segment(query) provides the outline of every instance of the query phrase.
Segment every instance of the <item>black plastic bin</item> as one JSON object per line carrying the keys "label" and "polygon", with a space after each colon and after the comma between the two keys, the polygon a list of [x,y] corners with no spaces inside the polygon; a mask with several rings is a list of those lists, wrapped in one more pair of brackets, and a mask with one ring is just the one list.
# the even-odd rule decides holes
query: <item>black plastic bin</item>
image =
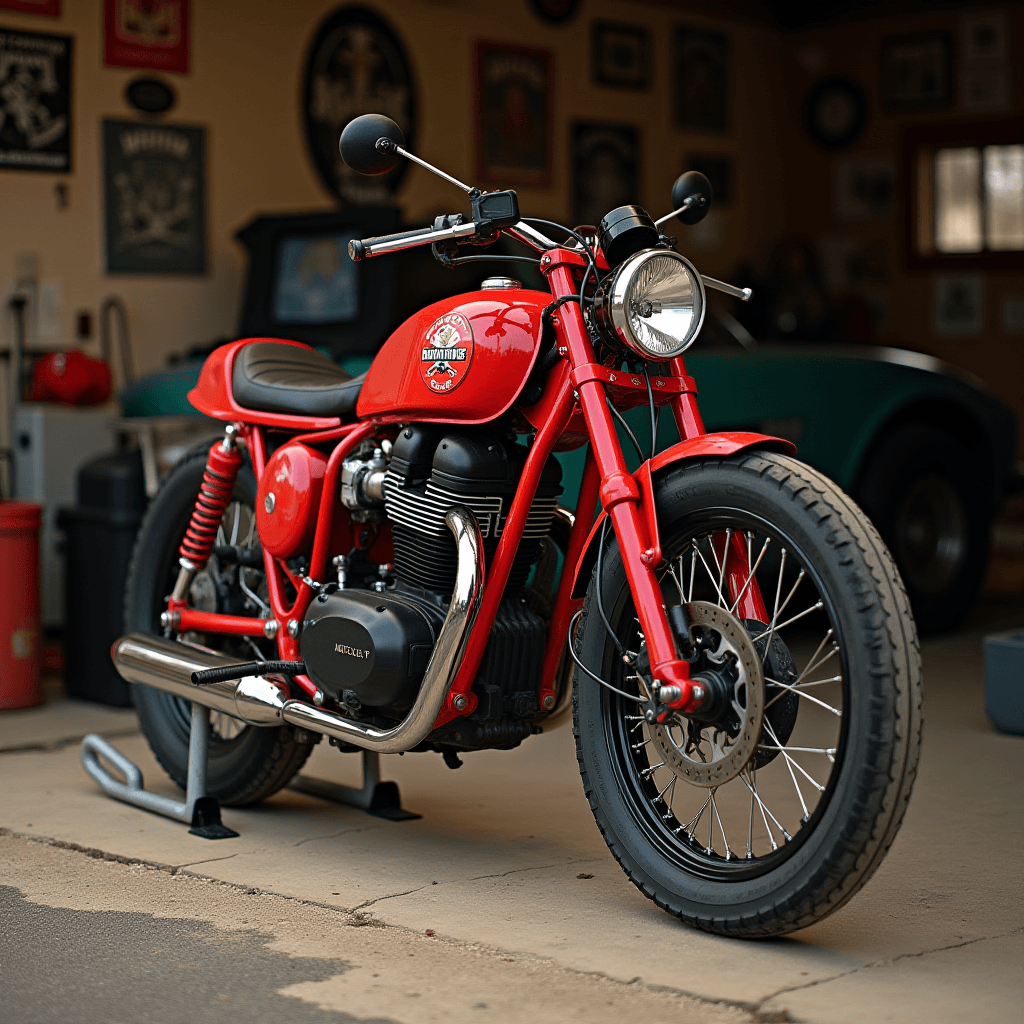
{"label": "black plastic bin", "polygon": [[121,707],[131,706],[129,687],[113,669],[109,648],[122,633],[124,592],[133,544],[146,504],[141,453],[135,451],[99,457],[82,467],[77,478],[79,506],[59,511],[58,524],[65,534],[65,686],[69,695]]}

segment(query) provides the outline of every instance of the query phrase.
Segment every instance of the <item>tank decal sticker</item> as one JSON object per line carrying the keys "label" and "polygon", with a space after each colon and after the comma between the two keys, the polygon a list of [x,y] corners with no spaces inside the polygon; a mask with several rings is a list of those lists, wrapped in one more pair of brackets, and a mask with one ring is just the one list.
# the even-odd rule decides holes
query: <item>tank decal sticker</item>
{"label": "tank decal sticker", "polygon": [[446,394],[456,389],[465,378],[471,366],[474,350],[474,338],[468,318],[461,313],[453,312],[444,315],[435,320],[426,331],[420,357],[420,376],[427,388],[438,394]]}

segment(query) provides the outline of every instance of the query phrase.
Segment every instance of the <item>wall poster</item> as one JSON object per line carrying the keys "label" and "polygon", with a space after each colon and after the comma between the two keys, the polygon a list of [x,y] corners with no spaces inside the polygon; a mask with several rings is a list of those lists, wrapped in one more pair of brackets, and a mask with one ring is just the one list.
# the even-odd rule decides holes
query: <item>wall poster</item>
{"label": "wall poster", "polygon": [[28,13],[51,17],[59,17],[61,13],[61,0],[0,0],[0,9],[16,11],[23,13]]}
{"label": "wall poster", "polygon": [[571,127],[572,191],[573,224],[598,226],[602,217],[619,206],[639,203],[639,132],[633,127],[607,124],[576,122]]}
{"label": "wall poster", "polygon": [[350,120],[364,113],[378,113],[393,119],[404,132],[407,148],[415,153],[415,97],[409,61],[401,42],[389,24],[371,10],[357,6],[347,6],[329,15],[318,29],[306,59],[302,111],[307,149],[324,186],[336,199],[359,206],[389,205],[410,164],[400,159],[394,169],[382,175],[370,177],[359,174],[346,165],[339,154],[339,137]]}
{"label": "wall poster", "polygon": [[104,63],[112,67],[142,68],[172,72],[187,73],[189,69],[189,0],[105,0],[104,29],[105,42]]}
{"label": "wall poster", "polygon": [[676,26],[673,43],[673,102],[675,127],[723,130],[728,126],[729,85],[728,80],[728,38],[722,33],[692,26]]}
{"label": "wall poster", "polygon": [[551,102],[552,82],[552,60],[550,52],[487,42],[477,42],[477,119],[476,126],[479,184],[548,186],[551,178],[552,124]]}
{"label": "wall poster", "polygon": [[71,105],[70,96],[72,37],[12,31],[0,29],[0,168],[64,173],[71,169],[70,130]]}
{"label": "wall poster", "polygon": [[206,271],[205,128],[173,124],[156,125],[140,121],[104,119],[102,123],[103,167],[105,210],[106,272],[110,273],[155,273],[200,274]]}

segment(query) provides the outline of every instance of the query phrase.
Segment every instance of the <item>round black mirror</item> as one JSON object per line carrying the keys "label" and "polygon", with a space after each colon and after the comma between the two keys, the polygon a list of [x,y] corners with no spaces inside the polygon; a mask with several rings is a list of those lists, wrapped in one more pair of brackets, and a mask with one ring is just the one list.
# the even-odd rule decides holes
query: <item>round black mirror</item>
{"label": "round black mirror", "polygon": [[369,175],[380,175],[392,170],[402,158],[390,147],[378,148],[378,140],[385,139],[404,148],[405,139],[401,128],[391,119],[379,114],[365,114],[351,120],[340,135],[339,149],[344,162],[358,173]]}
{"label": "round black mirror", "polygon": [[713,196],[710,181],[703,173],[696,171],[688,171],[679,176],[673,186],[671,196],[673,210],[679,210],[692,196],[694,200],[687,210],[678,215],[681,222],[687,225],[693,225],[703,219],[710,209]]}

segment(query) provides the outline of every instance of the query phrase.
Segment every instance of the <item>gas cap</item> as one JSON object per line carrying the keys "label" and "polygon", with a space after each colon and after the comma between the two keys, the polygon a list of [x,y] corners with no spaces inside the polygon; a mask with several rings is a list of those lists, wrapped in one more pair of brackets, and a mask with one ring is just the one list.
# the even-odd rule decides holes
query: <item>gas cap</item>
{"label": "gas cap", "polygon": [[520,281],[508,277],[498,276],[485,278],[481,285],[481,290],[498,290],[519,289],[523,286]]}

